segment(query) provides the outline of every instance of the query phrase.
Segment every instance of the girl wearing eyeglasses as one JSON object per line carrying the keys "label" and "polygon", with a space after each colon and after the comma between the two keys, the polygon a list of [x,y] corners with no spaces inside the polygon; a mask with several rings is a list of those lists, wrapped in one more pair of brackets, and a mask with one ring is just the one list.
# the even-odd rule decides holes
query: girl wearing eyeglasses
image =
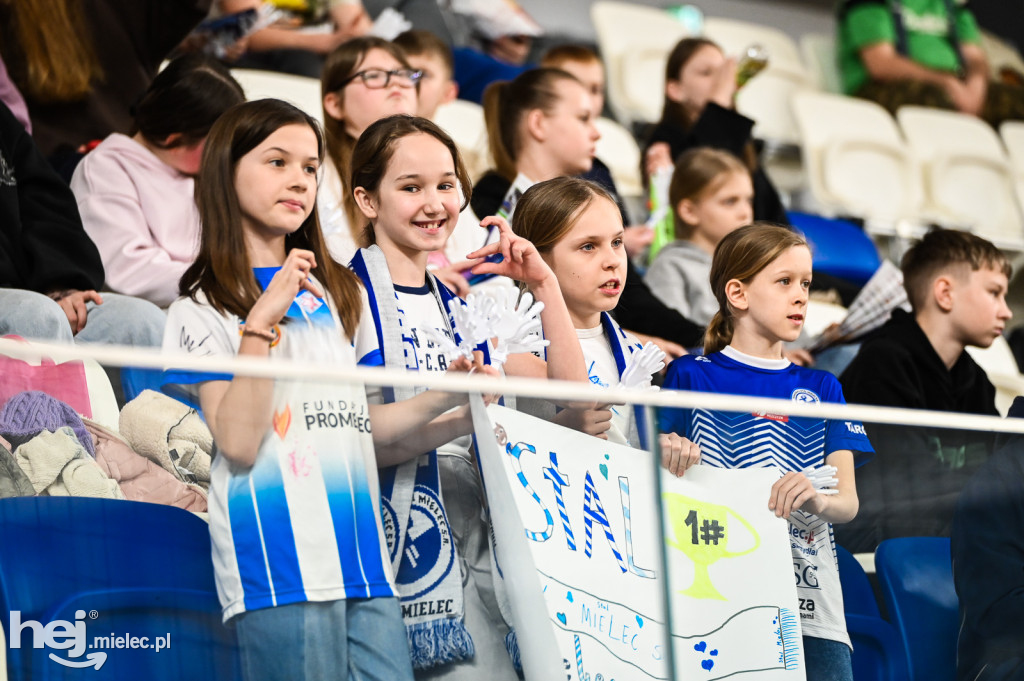
{"label": "girl wearing eyeglasses", "polygon": [[325,128],[328,157],[323,169],[317,202],[320,222],[332,257],[346,265],[360,247],[368,245],[362,234],[364,221],[352,197],[349,166],[353,148],[362,132],[375,121],[394,114],[415,114],[418,102],[417,84],[421,73],[411,68],[400,48],[380,38],[369,36],[351,40],[341,45],[328,56],[321,78]]}

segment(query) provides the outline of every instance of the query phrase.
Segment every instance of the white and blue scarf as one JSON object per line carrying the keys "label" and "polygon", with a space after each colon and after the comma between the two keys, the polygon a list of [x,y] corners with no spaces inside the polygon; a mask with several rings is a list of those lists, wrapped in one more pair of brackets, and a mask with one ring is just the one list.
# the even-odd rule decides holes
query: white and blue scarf
{"label": "white and blue scarf", "polygon": [[[601,312],[601,320],[604,333],[610,344],[616,365],[617,371],[620,378],[628,363],[628,357],[642,347],[635,343],[630,343],[626,334],[608,312]],[[646,450],[649,444],[645,425],[644,410],[642,405],[633,405],[633,414],[628,431],[625,435],[631,446],[635,446]]]}
{"label": "white and blue scarf", "polygon": [[[464,623],[463,582],[460,566],[443,501],[436,450],[431,450],[401,465],[380,469],[383,522],[408,638],[414,669],[426,669],[448,663],[472,658],[475,653],[474,644]],[[406,369],[402,336],[402,316],[384,253],[375,245],[357,252],[349,265],[362,281],[367,291],[384,367]],[[442,305],[442,313],[447,316],[457,344],[462,342],[447,307],[457,298],[428,272],[428,283]],[[385,402],[402,401],[422,392],[424,388],[385,387]],[[482,348],[488,361],[487,348]]]}

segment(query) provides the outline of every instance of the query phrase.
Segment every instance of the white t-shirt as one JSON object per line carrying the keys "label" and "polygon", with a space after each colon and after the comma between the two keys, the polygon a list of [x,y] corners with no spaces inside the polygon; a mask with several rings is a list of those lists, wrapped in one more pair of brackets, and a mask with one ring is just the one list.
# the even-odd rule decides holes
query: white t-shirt
{"label": "white t-shirt", "polygon": [[[395,596],[395,590],[380,515],[380,493],[365,391],[363,385],[277,380],[274,389],[272,426],[265,435],[252,468],[236,465],[223,456],[215,456],[211,470],[209,509],[216,583],[225,621],[241,612],[299,602]],[[271,348],[271,360],[292,358],[351,366],[356,364],[355,343],[345,340],[335,310],[304,291],[290,308],[278,343]],[[197,356],[235,357],[239,349],[241,325],[237,316],[218,313],[200,293],[197,300],[183,298],[170,305],[163,349]],[[173,381],[189,385],[195,395],[199,383],[212,380],[231,380],[231,375],[168,372]],[[365,349],[377,342],[366,295],[357,340]],[[257,272],[260,279],[270,272]]]}
{"label": "white t-shirt", "polygon": [[[576,329],[584,356],[590,382],[595,386],[612,387],[618,385],[620,377],[611,347],[606,337],[602,325],[589,329]],[[609,441],[621,444],[628,444],[626,435],[629,431],[630,419],[633,418],[632,409],[626,405],[612,405],[612,418],[611,427],[607,433]]]}
{"label": "white t-shirt", "polygon": [[[422,287],[409,287],[394,285],[402,325],[403,348],[406,368],[412,371],[446,372],[448,362],[437,346],[423,330],[427,328],[454,341],[454,333],[448,322],[448,314],[442,313],[441,302],[434,293],[426,282]],[[440,455],[455,455],[470,459],[471,434],[457,438],[435,450]],[[375,334],[365,345],[357,338],[356,353],[363,358],[377,348],[377,339]],[[383,398],[380,388],[369,387],[368,394],[371,403],[379,403]]]}

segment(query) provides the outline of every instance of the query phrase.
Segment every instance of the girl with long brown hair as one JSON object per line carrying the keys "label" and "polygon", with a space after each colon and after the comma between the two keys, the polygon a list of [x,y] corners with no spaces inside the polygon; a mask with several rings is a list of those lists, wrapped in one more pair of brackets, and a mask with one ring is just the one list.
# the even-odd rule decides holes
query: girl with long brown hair
{"label": "girl with long brown hair", "polygon": [[[659,419],[660,428],[694,440],[700,446],[703,464],[722,468],[775,467],[781,476],[770,490],[767,508],[790,522],[792,545],[801,614],[807,678],[852,681],[850,640],[847,634],[831,523],[852,521],[859,508],[854,475],[855,457],[862,464],[873,451],[860,423],[744,411],[736,413],[697,409],[663,409]],[[807,402],[844,402],[841,386],[831,373],[797,366],[783,357],[783,343],[795,340],[804,325],[811,278],[811,252],[802,236],[782,226],[758,223],[737,229],[723,238],[715,250],[709,279],[720,307],[707,330],[703,356],[686,356],[670,364],[663,389],[724,393]],[[823,466],[834,466],[834,488],[817,489],[806,473]]]}
{"label": "girl with long brown hair", "polygon": [[[381,518],[377,467],[404,463],[447,433],[451,420],[469,422],[464,396],[429,390],[399,404],[369,405],[362,384],[175,372],[171,377],[199,402],[216,443],[209,497],[211,534],[216,580],[225,620],[237,626],[244,678],[253,680],[353,678],[412,681],[412,672]],[[329,258],[315,213],[318,169],[324,155],[323,137],[314,118],[279,100],[258,100],[232,107],[212,127],[204,150],[198,196],[203,232],[197,261],[181,278],[182,297],[170,307],[163,348],[200,356],[293,359],[345,367],[357,364],[356,346],[370,356],[376,338],[366,295],[354,273]],[[468,371],[472,364],[463,358],[449,365],[449,370]]]}

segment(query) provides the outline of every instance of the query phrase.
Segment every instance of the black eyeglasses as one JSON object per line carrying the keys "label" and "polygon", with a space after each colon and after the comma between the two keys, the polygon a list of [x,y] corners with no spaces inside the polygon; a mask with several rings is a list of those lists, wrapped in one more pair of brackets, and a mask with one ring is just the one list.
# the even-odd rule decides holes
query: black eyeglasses
{"label": "black eyeglasses", "polygon": [[362,80],[363,84],[370,89],[382,89],[387,87],[393,79],[400,87],[413,87],[423,77],[423,72],[419,70],[403,69],[388,70],[378,69],[368,69],[354,74],[342,82],[338,89],[343,88],[358,78]]}

